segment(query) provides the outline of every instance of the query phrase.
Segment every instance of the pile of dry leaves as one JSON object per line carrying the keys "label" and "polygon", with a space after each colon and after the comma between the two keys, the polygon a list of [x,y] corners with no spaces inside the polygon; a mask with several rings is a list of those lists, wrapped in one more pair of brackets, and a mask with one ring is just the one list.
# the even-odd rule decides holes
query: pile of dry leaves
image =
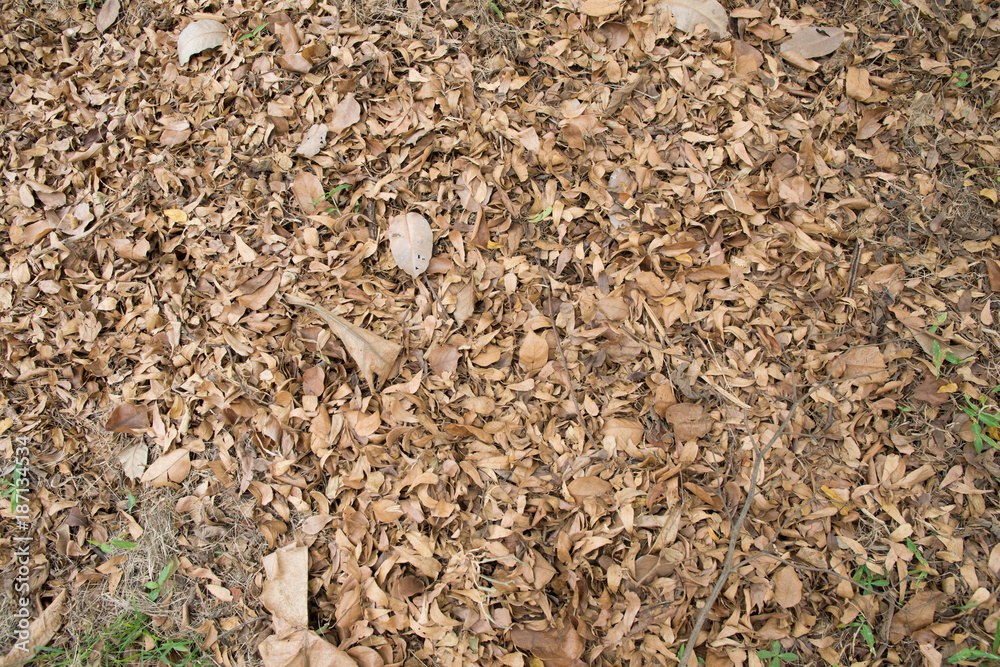
{"label": "pile of dry leaves", "polygon": [[[676,665],[686,642],[706,667],[759,666],[774,641],[803,664],[941,664],[993,649],[1000,556],[994,429],[999,383],[997,178],[1000,174],[1000,13],[995,2],[920,0],[817,2],[715,0],[476,0],[332,5],[312,0],[182,5],[153,1],[4,0],[0,84],[3,224],[0,228],[0,452],[4,453],[0,618],[18,611],[18,545],[31,544],[25,572],[35,643],[65,646],[101,610],[142,603],[164,633],[193,633],[219,664],[398,665]],[[167,568],[156,600],[143,587]],[[13,647],[17,628],[3,623],[0,636]],[[10,489],[24,488],[25,513]]]}

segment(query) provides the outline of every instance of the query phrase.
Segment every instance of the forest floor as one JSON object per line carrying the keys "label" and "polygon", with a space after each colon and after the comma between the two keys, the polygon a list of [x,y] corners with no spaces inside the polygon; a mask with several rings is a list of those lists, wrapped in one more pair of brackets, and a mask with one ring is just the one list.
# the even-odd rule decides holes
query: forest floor
{"label": "forest floor", "polygon": [[[821,2],[722,0],[728,16],[713,24],[709,0],[440,1],[167,3],[155,0],[3,0],[0,63],[0,330],[0,650],[2,664],[30,664],[408,665],[677,665],[687,644],[705,667],[993,664],[999,660],[1000,511],[996,446],[1000,372],[1000,219],[1000,8],[994,0],[853,0]],[[680,28],[682,5],[705,12],[707,27]]]}

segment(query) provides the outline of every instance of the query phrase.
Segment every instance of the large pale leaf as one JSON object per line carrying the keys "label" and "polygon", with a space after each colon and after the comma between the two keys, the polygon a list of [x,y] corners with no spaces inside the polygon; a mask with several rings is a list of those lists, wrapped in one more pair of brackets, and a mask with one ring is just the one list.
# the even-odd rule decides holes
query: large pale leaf
{"label": "large pale leaf", "polygon": [[275,616],[294,626],[308,627],[308,578],[309,562],[308,547],[301,546],[281,549],[264,557],[263,562],[266,578],[260,598],[265,607]]}
{"label": "large pale leaf", "polygon": [[378,390],[373,378],[377,377],[380,385],[392,370],[402,349],[400,345],[382,338],[374,333],[356,326],[305,299],[291,294],[283,297],[290,303],[311,309],[325,319],[333,331],[343,343],[348,352],[358,365],[359,370],[373,392]]}
{"label": "large pale leaf", "polygon": [[205,50],[221,46],[228,35],[225,26],[217,21],[208,19],[191,22],[179,35],[177,44],[179,63],[185,66],[191,57]]}
{"label": "large pale leaf", "polygon": [[845,39],[845,33],[843,29],[832,27],[807,27],[797,32],[788,40],[781,45],[780,49],[781,53],[795,52],[805,58],[815,58],[822,57],[834,52]]}
{"label": "large pale leaf", "polygon": [[424,217],[412,212],[407,214],[394,216],[390,222],[388,233],[390,249],[398,266],[410,276],[415,278],[423,273],[428,268],[433,250],[433,237],[429,223]]}
{"label": "large pale leaf", "polygon": [[675,18],[677,29],[688,33],[693,32],[696,26],[700,24],[707,24],[709,31],[724,37],[729,37],[728,22],[729,18],[724,7],[716,0],[663,0],[657,7],[661,9],[668,9]]}
{"label": "large pale leaf", "polygon": [[106,0],[102,6],[96,18],[96,26],[99,32],[104,32],[112,25],[119,15],[120,7],[120,0]]}

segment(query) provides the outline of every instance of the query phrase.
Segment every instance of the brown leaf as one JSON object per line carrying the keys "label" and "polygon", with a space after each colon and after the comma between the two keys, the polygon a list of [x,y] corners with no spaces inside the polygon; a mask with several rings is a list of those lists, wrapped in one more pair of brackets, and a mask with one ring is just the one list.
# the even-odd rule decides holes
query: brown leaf
{"label": "brown leaf", "polygon": [[335,108],[333,114],[333,118],[330,123],[330,131],[336,134],[360,121],[361,106],[356,100],[353,93],[349,93]]}
{"label": "brown leaf", "polygon": [[989,289],[996,294],[1000,294],[1000,264],[995,260],[987,258],[985,261],[987,267],[989,282]]}
{"label": "brown leaf", "polygon": [[118,459],[122,466],[123,473],[130,479],[134,481],[140,479],[145,469],[148,459],[148,446],[142,443],[138,443],[123,450],[118,454]]}
{"label": "brown leaf", "polygon": [[260,599],[266,608],[276,617],[295,627],[308,627],[308,585],[309,557],[308,548],[304,546],[290,546],[268,554],[263,560],[265,579]]}
{"label": "brown leaf", "polygon": [[702,406],[690,403],[677,403],[666,408],[664,415],[667,422],[673,426],[675,441],[684,442],[704,437],[710,432],[713,424],[712,419],[707,416]]}
{"label": "brown leaf", "polygon": [[428,220],[417,213],[411,212],[406,214],[395,216],[390,220],[388,234],[390,249],[398,267],[413,278],[416,278],[427,270],[433,251],[433,235]]}
{"label": "brown leaf", "polygon": [[843,42],[846,36],[845,31],[839,28],[826,26],[818,27],[809,26],[798,31],[788,40],[783,43],[780,48],[780,53],[795,52],[805,58],[819,58],[834,52]]}
{"label": "brown leaf", "polygon": [[698,25],[705,24],[711,32],[724,37],[729,37],[728,23],[729,18],[724,7],[716,0],[661,0],[656,9],[669,9],[676,22],[677,29],[687,33],[693,32]]}
{"label": "brown leaf", "polygon": [[595,476],[585,476],[573,480],[568,483],[567,487],[571,495],[576,499],[599,496],[611,493],[613,489],[612,485],[607,481]]}
{"label": "brown leaf", "polygon": [[304,395],[311,396],[321,396],[324,391],[324,386],[325,374],[323,368],[319,366],[312,366],[303,373],[303,383],[302,387]]}
{"label": "brown leaf", "polygon": [[303,629],[280,636],[276,634],[270,636],[259,645],[258,649],[265,667],[358,667],[358,663],[347,653],[334,646],[313,632]]}
{"label": "brown leaf", "polygon": [[526,372],[530,373],[540,369],[548,362],[549,346],[545,338],[533,332],[529,332],[520,346],[518,358],[520,363]]}
{"label": "brown leaf", "polygon": [[175,481],[180,481],[171,478],[170,473],[178,466],[175,475],[184,472],[185,462],[190,469],[189,458],[190,452],[186,449],[177,449],[166,454],[162,455],[147,468],[140,479],[140,483],[152,483],[156,486],[162,486],[167,484],[168,480]]}
{"label": "brown leaf", "polygon": [[289,295],[284,297],[291,303],[309,308],[325,319],[333,331],[343,343],[348,352],[358,365],[360,372],[374,393],[378,388],[373,377],[377,377],[380,385],[392,370],[402,349],[400,345],[382,338],[374,333],[356,326],[300,297]]}
{"label": "brown leaf", "polygon": [[316,124],[308,129],[296,150],[297,154],[307,157],[312,157],[318,154],[326,144],[328,129],[325,124]]}
{"label": "brown leaf", "polygon": [[775,601],[781,606],[786,609],[794,607],[801,602],[803,585],[794,568],[790,566],[779,568],[773,578]]}
{"label": "brown leaf", "polygon": [[587,16],[596,17],[601,17],[614,14],[619,11],[621,4],[621,0],[585,0],[581,6],[580,11]]}
{"label": "brown leaf", "polygon": [[571,625],[561,629],[554,628],[542,631],[517,628],[511,629],[511,641],[518,649],[529,652],[537,658],[543,661],[546,667],[571,667],[584,652],[585,646],[583,639]]}
{"label": "brown leaf", "polygon": [[98,31],[102,33],[106,31],[115,21],[119,14],[120,8],[120,4],[119,0],[105,0],[96,18],[95,23]]}
{"label": "brown leaf", "polygon": [[149,410],[147,406],[128,403],[123,403],[114,409],[105,425],[106,429],[114,432],[136,434],[146,433],[150,427]]}
{"label": "brown leaf", "polygon": [[882,383],[888,381],[888,375],[885,362],[881,352],[877,347],[871,346],[853,348],[843,354],[834,362],[831,371],[834,377],[852,379],[856,384]]}
{"label": "brown leaf", "polygon": [[19,663],[28,659],[32,656],[36,647],[47,646],[62,625],[65,614],[65,602],[67,595],[66,590],[61,590],[57,596],[44,610],[41,615],[28,625],[26,634],[28,639],[25,643],[29,648],[26,652],[15,643],[6,656],[0,662],[0,667],[5,667]]}
{"label": "brown leaf", "polygon": [[265,271],[254,278],[244,282],[239,288],[243,293],[237,299],[239,304],[251,310],[262,310],[277,291],[281,280],[281,271]]}
{"label": "brown leaf", "polygon": [[311,172],[303,171],[298,174],[292,184],[292,190],[295,195],[300,207],[306,215],[311,215],[317,212],[318,207],[322,205],[322,201],[324,194],[322,183],[319,178]]}
{"label": "brown leaf", "polygon": [[914,390],[913,399],[924,402],[934,406],[942,405],[950,401],[950,393],[946,392],[941,392],[938,390],[947,384],[945,379],[931,378],[920,385]]}
{"label": "brown leaf", "polygon": [[948,597],[941,592],[925,590],[917,591],[913,596],[901,609],[894,614],[890,625],[888,637],[889,642],[894,643],[899,642],[933,623],[937,607]]}
{"label": "brown leaf", "polygon": [[859,101],[864,101],[871,97],[874,92],[869,82],[869,71],[854,67],[850,67],[847,72],[845,86],[846,92],[848,96]]}
{"label": "brown leaf", "polygon": [[453,345],[447,345],[433,348],[428,355],[428,362],[433,372],[439,376],[445,373],[456,373],[459,356],[458,349]]}

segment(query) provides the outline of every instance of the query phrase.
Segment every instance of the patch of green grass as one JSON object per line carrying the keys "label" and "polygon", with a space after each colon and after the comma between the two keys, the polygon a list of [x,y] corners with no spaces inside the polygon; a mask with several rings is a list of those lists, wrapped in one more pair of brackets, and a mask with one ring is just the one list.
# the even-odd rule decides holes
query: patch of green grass
{"label": "patch of green grass", "polygon": [[861,564],[855,571],[852,577],[854,581],[870,591],[887,588],[889,586],[889,582],[884,575],[876,575],[867,565]]}
{"label": "patch of green grass", "polygon": [[[1000,426],[1000,414],[995,406],[988,405],[986,396],[980,396],[978,403],[973,401],[969,396],[964,395],[965,404],[959,403],[959,407],[967,414],[970,420],[974,438],[974,443],[977,453],[982,453],[989,446],[1000,449],[997,439]],[[997,394],[1000,390],[1000,386],[996,386],[990,393]]]}
{"label": "patch of green grass", "polygon": [[855,628],[855,636],[860,635],[863,639],[871,652],[874,652],[875,642],[874,630],[862,614],[852,622],[840,627],[851,628]]}
{"label": "patch of green grass", "polygon": [[141,613],[129,612],[114,619],[103,631],[89,629],[75,648],[38,647],[34,656],[21,664],[25,665],[51,667],[74,667],[78,665],[95,665],[99,667],[155,667],[159,665],[174,667],[206,667],[212,664],[211,660],[200,651],[194,639],[166,639],[161,637],[153,626],[151,618]]}
{"label": "patch of green grass", "polygon": [[9,498],[12,506],[13,507],[19,504],[21,496],[21,486],[20,482],[22,478],[21,466],[15,463],[10,480],[6,479],[0,479],[0,497]]}
{"label": "patch of green grass", "polygon": [[[324,201],[328,201],[332,204],[332,208],[327,208],[325,212],[328,213],[335,210],[338,215],[342,213],[337,201],[337,194],[349,188],[349,184],[343,183],[328,191],[311,203],[311,205],[315,207],[320,205]],[[355,208],[355,212],[357,212],[360,202]]]}
{"label": "patch of green grass", "polygon": [[963,648],[948,658],[948,664],[955,664],[988,665],[994,666],[1000,663],[1000,623],[998,623],[995,630],[991,650],[987,651],[969,648]]}
{"label": "patch of green grass", "polygon": [[106,543],[88,539],[88,543],[98,546],[105,554],[109,554],[113,553],[114,548],[129,549],[129,550],[137,548],[137,543],[125,540],[115,539],[110,540]]}
{"label": "patch of green grass", "polygon": [[238,43],[248,39],[252,40],[256,43],[260,39],[260,35],[266,26],[266,23],[261,23],[263,24],[258,25],[255,29],[240,36],[236,41]]}
{"label": "patch of green grass", "polygon": [[148,596],[151,601],[156,601],[162,592],[166,583],[178,569],[180,564],[176,556],[170,558],[161,570],[156,580],[146,583],[145,586],[149,591]]}
{"label": "patch of green grass", "polygon": [[783,652],[778,641],[772,641],[771,649],[767,650],[757,650],[757,657],[767,662],[767,667],[781,667],[784,663],[799,660],[799,656],[791,652]]}

